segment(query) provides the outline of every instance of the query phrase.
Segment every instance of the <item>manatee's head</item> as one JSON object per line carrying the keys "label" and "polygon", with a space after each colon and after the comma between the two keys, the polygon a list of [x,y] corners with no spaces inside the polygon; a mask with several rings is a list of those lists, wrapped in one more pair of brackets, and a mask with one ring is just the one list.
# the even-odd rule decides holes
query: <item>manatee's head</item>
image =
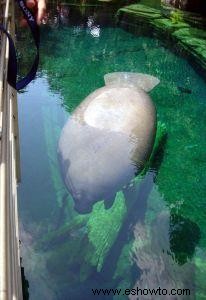
{"label": "manatee's head", "polygon": [[74,209],[80,214],[87,214],[92,212],[92,210],[94,202],[93,203],[92,199],[88,199],[88,197],[86,193],[82,192],[78,192],[72,195],[74,202]]}
{"label": "manatee's head", "polygon": [[81,192],[73,194],[72,195],[74,202],[74,209],[80,214],[86,214],[91,213],[93,209],[93,205],[97,202],[103,199],[104,199],[104,205],[105,209],[107,209],[111,208],[114,202],[116,194],[115,192],[106,193],[106,190],[103,196],[102,194],[102,199],[100,199],[97,194],[96,196],[91,194],[89,195],[88,196],[88,191],[84,191],[86,192]]}
{"label": "manatee's head", "polygon": [[87,214],[92,212],[93,206],[99,200],[98,196],[91,192],[91,193],[85,188],[80,189],[76,190],[72,189],[72,191],[67,184],[67,187],[73,199],[74,203],[74,209],[80,214]]}
{"label": "manatee's head", "polygon": [[76,163],[72,164],[72,162],[70,161],[61,161],[61,157],[59,157],[60,164],[61,168],[62,177],[66,187],[68,191],[72,197],[74,202],[74,208],[78,213],[83,214],[87,214],[91,212],[93,207],[93,204],[98,201],[100,195],[99,195],[97,190],[95,189],[94,185],[92,185],[93,189],[89,188],[88,183],[88,182],[84,176],[81,177],[80,167],[76,169]]}
{"label": "manatee's head", "polygon": [[[111,207],[115,198],[116,190],[116,185],[108,184],[107,179],[98,180],[96,176],[92,176],[91,173],[89,177],[83,174],[80,177],[79,169],[80,168],[76,169],[76,164],[73,166],[71,165],[68,170],[68,172],[65,178],[65,184],[68,190],[71,195],[74,202],[74,209],[80,214],[86,214],[91,213],[95,204],[100,201],[104,200],[104,204],[106,209]],[[107,176],[108,180],[111,177]],[[96,171],[95,175],[98,173]]]}

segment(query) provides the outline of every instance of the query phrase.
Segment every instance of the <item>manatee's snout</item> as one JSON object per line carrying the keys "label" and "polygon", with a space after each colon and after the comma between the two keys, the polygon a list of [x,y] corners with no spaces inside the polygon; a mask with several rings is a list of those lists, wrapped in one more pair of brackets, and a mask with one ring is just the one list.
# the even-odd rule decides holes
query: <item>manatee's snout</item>
{"label": "manatee's snout", "polygon": [[86,194],[85,196],[85,193],[78,191],[80,192],[76,192],[72,194],[75,205],[74,203],[74,209],[80,214],[87,214],[92,212],[92,204],[91,198],[90,200]]}
{"label": "manatee's snout", "polygon": [[92,212],[92,205],[87,203],[87,205],[85,205],[85,203],[74,200],[75,202],[74,209],[80,214],[87,214]]}

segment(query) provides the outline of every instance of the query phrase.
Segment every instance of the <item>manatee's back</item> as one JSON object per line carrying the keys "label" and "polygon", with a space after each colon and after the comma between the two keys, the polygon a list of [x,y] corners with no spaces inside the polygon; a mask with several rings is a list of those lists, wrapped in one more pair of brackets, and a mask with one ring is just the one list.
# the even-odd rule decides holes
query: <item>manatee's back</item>
{"label": "manatee's back", "polygon": [[123,185],[128,183],[135,173],[142,168],[149,155],[153,145],[156,125],[156,118],[155,109],[148,95],[140,89],[129,87],[106,86],[89,95],[76,110],[63,128],[59,143],[59,155],[63,178],[68,189],[77,203],[88,207],[95,202],[104,199],[118,191]]}
{"label": "manatee's back", "polygon": [[114,85],[109,85],[96,91],[86,98],[83,104],[84,109],[80,106],[76,113],[86,124],[94,128],[109,132],[118,132],[126,135],[133,150],[130,154],[130,157],[135,163],[144,165],[146,160],[147,160],[153,146],[156,130],[156,110],[148,94],[141,89],[136,88],[138,87],[123,85],[122,87]]}

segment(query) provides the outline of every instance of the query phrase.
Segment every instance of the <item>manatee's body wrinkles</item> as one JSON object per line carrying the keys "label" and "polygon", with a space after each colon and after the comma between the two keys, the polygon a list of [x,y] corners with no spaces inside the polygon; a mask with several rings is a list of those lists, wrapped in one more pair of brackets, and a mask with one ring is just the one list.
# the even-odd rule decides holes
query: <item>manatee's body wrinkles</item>
{"label": "manatee's body wrinkles", "polygon": [[59,141],[58,152],[62,175],[65,183],[74,200],[76,210],[82,213],[91,212],[93,203],[103,200],[108,201],[125,185],[138,173],[141,171],[152,150],[156,129],[156,113],[155,108],[149,96],[144,90],[149,90],[155,86],[159,81],[154,77],[148,75],[132,73],[112,73],[105,76],[106,86],[96,90],[87,97],[75,110],[63,128]]}

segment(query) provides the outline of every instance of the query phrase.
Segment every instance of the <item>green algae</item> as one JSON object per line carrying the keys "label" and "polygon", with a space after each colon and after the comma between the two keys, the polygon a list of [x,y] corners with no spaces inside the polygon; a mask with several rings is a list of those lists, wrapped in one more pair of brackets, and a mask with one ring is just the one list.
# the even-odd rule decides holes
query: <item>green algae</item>
{"label": "green algae", "polygon": [[154,24],[154,25],[157,29],[161,29],[161,30],[166,32],[168,33],[172,33],[176,30],[180,28],[182,28],[181,29],[185,27],[187,28],[189,25],[187,23],[181,22],[174,23],[172,20],[165,18],[160,18],[162,19],[157,19],[153,20],[152,24]]}
{"label": "green algae", "polygon": [[157,173],[161,163],[161,154],[164,152],[165,144],[167,136],[167,132],[166,125],[163,123],[159,121],[158,120],[157,126],[157,130],[153,148],[152,152],[149,159],[140,175],[145,175],[146,173],[150,168],[156,170]]}
{"label": "green algae", "polygon": [[[113,278],[122,277],[127,283],[131,281],[129,280],[131,275],[130,276],[124,276],[129,272],[127,271],[131,272],[131,268],[133,264],[133,263],[132,259],[131,259],[129,254],[133,246],[133,241],[130,241],[129,243],[124,246],[121,252],[121,254],[117,263],[117,267],[114,274]],[[130,284],[126,285],[129,286],[130,286]],[[125,279],[128,278],[129,277],[129,279]],[[121,287],[121,284],[120,285]]]}
{"label": "green algae", "polygon": [[[132,288],[133,276],[132,272],[132,268],[134,264],[130,256],[131,251],[132,247],[133,241],[131,241],[126,245],[124,246],[121,252],[121,254],[117,263],[117,265],[113,279],[119,278],[119,282],[117,287],[115,288],[120,289],[125,289]],[[113,297],[114,300],[123,299],[125,299],[126,298],[122,295],[118,295]]]}
{"label": "green algae", "polygon": [[157,10],[146,6],[145,5],[137,4],[132,4],[132,5],[121,8],[117,13],[117,17],[120,13],[126,13],[134,15],[134,16],[142,18],[148,21],[150,21],[154,19],[159,18],[161,17],[161,13]]}
{"label": "green algae", "polygon": [[51,249],[55,248],[59,246],[59,244],[63,243],[69,239],[72,235],[77,233],[79,231],[86,225],[87,217],[83,216],[78,216],[72,220],[68,225],[63,225],[60,229],[54,230],[47,234],[40,240],[38,242],[36,245],[36,248],[47,250],[47,249]]}
{"label": "green algae", "polygon": [[[134,20],[136,25],[139,22],[152,25],[155,30],[159,30],[161,34],[171,35],[176,43],[196,59],[197,58],[196,62],[202,67],[206,69],[206,58],[205,45],[206,47],[205,36],[206,38],[205,30],[193,27],[191,25],[191,22],[188,22],[188,14],[192,18],[191,14],[185,13],[178,10],[172,10],[168,16],[162,15],[161,11],[141,4],[134,5],[130,5],[120,9],[117,14],[118,18],[121,20],[125,18],[132,18],[130,21],[131,26]],[[192,25],[195,26],[195,21]]]}
{"label": "green algae", "polygon": [[149,7],[145,5],[139,4],[132,4],[130,5],[125,7],[121,9],[120,10],[120,11],[124,11],[128,10],[136,12],[138,15],[138,13],[142,13],[147,15],[151,17],[152,18],[155,16],[153,15],[157,16],[155,15],[161,16],[160,11],[156,9]]}
{"label": "green algae", "polygon": [[206,44],[206,32],[200,29],[194,28],[188,27],[190,28],[183,28],[178,30],[173,33],[173,35],[183,46],[186,49],[196,57],[199,58],[203,66],[206,66],[206,50],[205,52]]}
{"label": "green algae", "polygon": [[91,262],[91,266],[92,265],[96,266],[97,271],[101,271],[105,256],[111,247],[121,227],[122,223],[127,211],[125,204],[125,200],[122,192],[118,192],[115,198],[114,204],[111,208],[106,210],[103,203],[98,203],[93,207],[93,211],[89,219],[87,224],[88,232],[88,238],[94,247],[95,251],[94,253],[88,253],[88,258]]}

